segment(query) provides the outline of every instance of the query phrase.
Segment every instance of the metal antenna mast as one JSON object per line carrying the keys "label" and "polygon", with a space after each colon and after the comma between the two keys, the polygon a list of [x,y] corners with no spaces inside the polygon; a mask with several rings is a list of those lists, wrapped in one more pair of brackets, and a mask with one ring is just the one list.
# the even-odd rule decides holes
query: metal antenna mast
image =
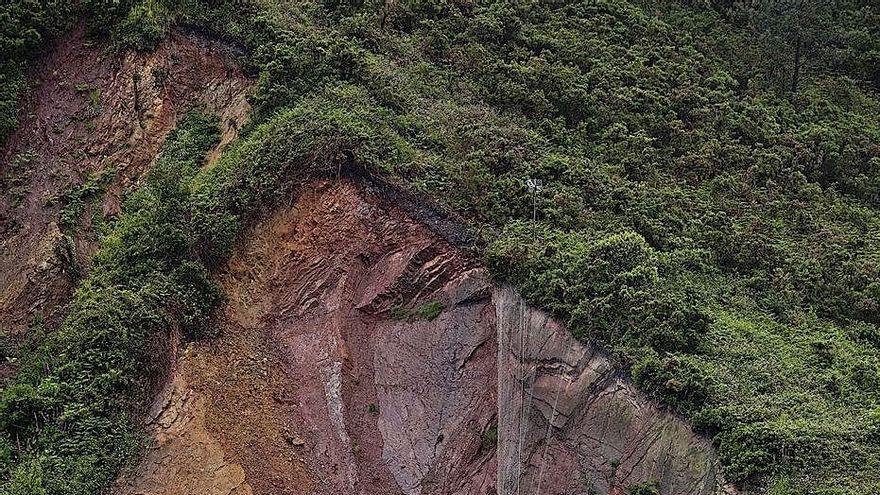
{"label": "metal antenna mast", "polygon": [[536,221],[536,201],[537,195],[543,188],[543,183],[542,179],[528,178],[527,183],[528,187],[532,194],[533,200],[533,222]]}

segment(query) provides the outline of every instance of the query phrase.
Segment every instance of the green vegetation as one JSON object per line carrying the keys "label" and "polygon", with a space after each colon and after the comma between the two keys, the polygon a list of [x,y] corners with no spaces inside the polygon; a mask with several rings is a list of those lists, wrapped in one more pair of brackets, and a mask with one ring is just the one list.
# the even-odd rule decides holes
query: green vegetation
{"label": "green vegetation", "polygon": [[[865,0],[711,2],[599,0],[577,2],[327,2],[138,2],[108,10],[110,37],[123,46],[146,48],[172,23],[195,25],[240,44],[248,54],[241,62],[258,77],[254,120],[216,166],[197,175],[172,173],[171,162],[189,162],[190,145],[169,149],[146,189],[134,195],[79,293],[69,322],[45,344],[44,359],[70,360],[70,364],[46,366],[38,357],[4,393],[2,419],[10,486],[60,494],[59,480],[82,480],[83,493],[107,481],[131,449],[130,415],[148,389],[151,354],[142,343],[166,331],[171,318],[194,334],[219,297],[206,280],[206,268],[219,267],[244,224],[304,180],[343,168],[381,174],[413,190],[429,194],[470,220],[478,239],[476,247],[495,276],[515,284],[530,301],[552,312],[581,338],[605,347],[638,384],[714,438],[729,479],[787,494],[880,492],[880,157],[879,5]],[[535,222],[526,177],[543,179]],[[4,78],[3,98],[21,84]],[[69,389],[73,379],[93,386]]]}
{"label": "green vegetation", "polygon": [[497,424],[493,423],[483,434],[482,448],[485,450],[490,450],[495,448],[497,444],[497,439],[498,433],[497,428]]}
{"label": "green vegetation", "polygon": [[30,151],[17,154],[9,159],[4,176],[0,177],[0,191],[9,195],[13,207],[20,206],[29,193],[31,170],[32,172],[32,165],[38,157],[35,153]]}
{"label": "green vegetation", "polygon": [[627,488],[627,495],[660,495],[660,493],[656,482],[643,482],[631,486]]}
{"label": "green vegetation", "polygon": [[393,306],[390,311],[390,317],[395,320],[405,321],[422,320],[430,321],[434,319],[445,309],[445,305],[441,302],[437,301],[432,301],[413,308],[409,308],[404,306],[398,305]]}
{"label": "green vegetation", "polygon": [[63,227],[75,227],[79,222],[85,209],[87,202],[94,201],[101,198],[106,189],[116,172],[112,167],[99,172],[90,174],[83,183],[61,193],[60,198],[61,207],[59,224]]}
{"label": "green vegetation", "polygon": [[146,0],[142,2],[135,2],[127,14],[111,32],[111,40],[115,48],[130,48],[140,50],[145,50],[154,47],[165,35],[172,20],[171,9],[160,0]]}

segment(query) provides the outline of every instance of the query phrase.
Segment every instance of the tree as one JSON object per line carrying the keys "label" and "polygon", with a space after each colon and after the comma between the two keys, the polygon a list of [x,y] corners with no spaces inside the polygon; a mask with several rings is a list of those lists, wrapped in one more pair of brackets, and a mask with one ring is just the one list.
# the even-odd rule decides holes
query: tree
{"label": "tree", "polygon": [[796,92],[805,73],[832,36],[833,28],[834,12],[843,8],[847,0],[840,2],[832,0],[748,0],[731,7],[742,12],[764,49],[763,69],[769,84],[777,86],[781,92]]}

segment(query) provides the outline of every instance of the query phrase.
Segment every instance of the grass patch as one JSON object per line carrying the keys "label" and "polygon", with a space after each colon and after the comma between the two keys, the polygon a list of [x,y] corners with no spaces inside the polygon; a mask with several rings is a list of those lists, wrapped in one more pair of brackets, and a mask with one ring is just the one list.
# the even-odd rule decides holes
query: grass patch
{"label": "grass patch", "polygon": [[482,441],[482,448],[485,450],[491,450],[495,448],[497,444],[497,439],[498,433],[497,428],[497,424],[493,423],[484,431]]}
{"label": "grass patch", "polygon": [[10,159],[3,177],[0,180],[0,190],[8,194],[11,199],[11,205],[14,207],[19,207],[30,192],[30,180],[34,162],[39,158],[33,151],[26,151],[17,154]]}
{"label": "grass patch", "polygon": [[63,191],[59,196],[59,200],[61,207],[59,215],[59,225],[63,228],[72,228],[78,225],[86,208],[87,204],[95,202],[103,198],[103,194],[115,176],[117,169],[112,167],[98,172],[89,174],[83,183]]}
{"label": "grass patch", "polygon": [[400,305],[396,305],[391,308],[389,314],[391,319],[399,321],[412,321],[419,320],[430,321],[435,319],[445,309],[445,305],[441,302],[437,301],[432,301],[412,308]]}
{"label": "grass patch", "polygon": [[660,495],[659,487],[657,482],[653,481],[648,481],[630,485],[627,489],[627,495]]}

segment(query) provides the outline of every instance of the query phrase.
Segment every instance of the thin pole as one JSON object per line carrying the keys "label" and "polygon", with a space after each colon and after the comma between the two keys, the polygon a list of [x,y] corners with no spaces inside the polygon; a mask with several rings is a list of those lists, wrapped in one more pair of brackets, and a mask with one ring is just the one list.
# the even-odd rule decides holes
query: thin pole
{"label": "thin pole", "polygon": [[536,187],[532,189],[533,193],[533,223],[536,222],[536,203],[537,187]]}

